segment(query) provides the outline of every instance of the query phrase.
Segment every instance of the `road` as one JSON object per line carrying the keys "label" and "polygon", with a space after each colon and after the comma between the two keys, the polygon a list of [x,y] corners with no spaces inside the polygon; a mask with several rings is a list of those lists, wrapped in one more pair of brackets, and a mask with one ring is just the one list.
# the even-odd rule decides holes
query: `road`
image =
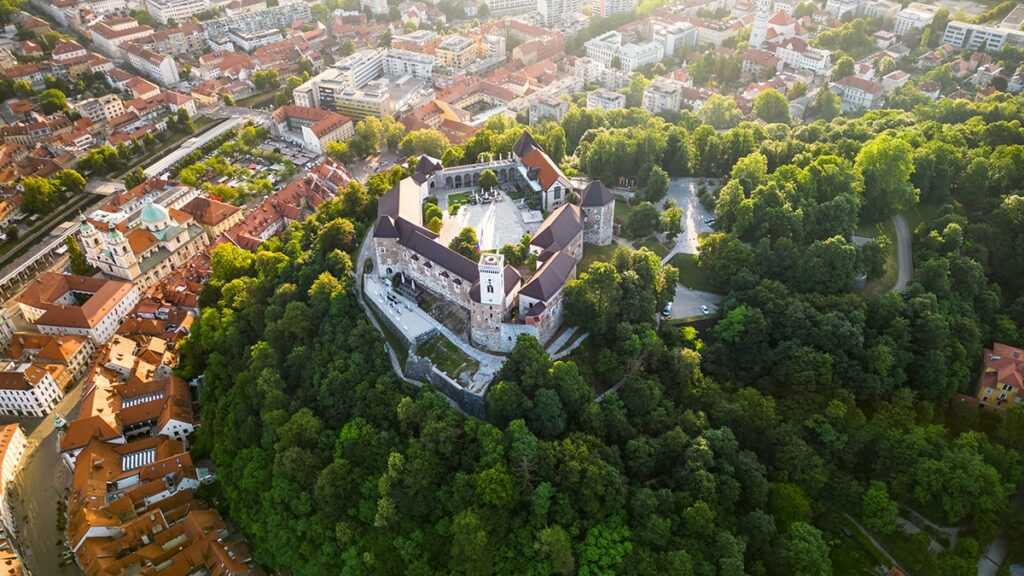
{"label": "road", "polygon": [[[77,575],[83,573],[73,561],[67,567],[61,568],[59,563],[62,554],[66,551],[63,532],[57,530],[57,500],[66,498],[66,490],[70,482],[70,474],[59,458],[56,433],[52,414],[44,419],[7,417],[2,422],[19,421],[27,434],[28,442],[22,467],[11,489],[10,497],[14,511],[15,537],[26,566],[33,575]],[[79,381],[55,407],[53,414],[60,414],[70,420],[74,419],[78,413],[83,383]]]}
{"label": "road", "polygon": [[[668,197],[676,202],[677,206],[683,209],[684,214],[682,222],[683,230],[672,253],[698,254],[698,235],[714,232],[713,228],[705,223],[705,218],[713,218],[713,214],[702,205],[698,198],[698,191],[702,178],[677,178],[670,181]],[[709,185],[717,186],[714,180],[708,180]]]}
{"label": "road", "polygon": [[913,273],[913,269],[911,237],[908,225],[904,217],[899,214],[895,214],[892,218],[896,234],[898,269],[898,275],[896,283],[893,288],[894,291],[903,292],[910,281]]}
{"label": "road", "polygon": [[348,166],[351,176],[355,179],[365,183],[366,179],[371,175],[381,169],[388,168],[395,165],[398,159],[397,151],[386,150],[375,156],[349,164]]}

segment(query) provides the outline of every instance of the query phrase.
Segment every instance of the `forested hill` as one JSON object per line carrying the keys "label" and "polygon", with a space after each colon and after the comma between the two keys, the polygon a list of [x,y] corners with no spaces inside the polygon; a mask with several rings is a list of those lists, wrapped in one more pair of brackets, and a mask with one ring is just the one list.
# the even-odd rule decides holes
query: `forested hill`
{"label": "forested hill", "polygon": [[[593,333],[577,361],[552,362],[534,340],[521,339],[488,398],[489,422],[461,417],[438,393],[405,385],[392,374],[382,339],[366,320],[354,297],[351,260],[381,193],[402,173],[400,168],[350,186],[341,196],[252,255],[226,244],[213,251],[214,273],[202,296],[202,316],[184,346],[182,371],[205,374],[199,447],[213,457],[226,511],[251,540],[260,563],[299,574],[528,574],[819,575],[851,573],[847,543],[861,537],[836,529],[847,512],[899,553],[914,574],[973,576],[983,546],[1004,526],[1013,546],[1024,546],[1024,521],[1008,504],[1021,482],[1024,412],[1015,407],[1003,422],[949,407],[953,392],[969,389],[985,346],[994,339],[1020,346],[1024,319],[1024,100],[1001,97],[980,104],[945,102],[800,127],[744,125],[719,133],[689,115],[672,125],[642,113],[571,111],[562,124],[537,127],[538,139],[565,132],[566,165],[608,180],[645,171],[730,176],[721,194],[709,194],[723,231],[706,239],[700,265],[727,296],[718,327],[699,341],[692,330],[653,325],[676,274],[646,252],[622,252],[582,273],[569,289],[567,316]],[[898,211],[921,215],[915,222],[915,280],[906,292],[865,296],[852,288],[855,274],[879,265],[879,255],[849,243],[849,235]],[[902,537],[894,528],[899,504],[919,510],[938,523],[963,527],[955,544],[939,554],[928,553],[928,539]],[[452,157],[523,130],[497,118]],[[630,373],[622,389],[595,404],[590,390]]]}

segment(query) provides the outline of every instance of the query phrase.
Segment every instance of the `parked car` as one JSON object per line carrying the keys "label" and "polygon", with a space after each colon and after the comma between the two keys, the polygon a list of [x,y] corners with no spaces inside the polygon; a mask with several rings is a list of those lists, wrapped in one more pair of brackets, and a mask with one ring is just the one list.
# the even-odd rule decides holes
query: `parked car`
{"label": "parked car", "polygon": [[671,314],[671,313],[673,302],[671,302],[671,301],[667,303],[662,312],[663,317],[668,318]]}
{"label": "parked car", "polygon": [[709,315],[710,314],[710,310],[708,306],[706,305],[701,305],[700,308],[701,312],[705,315]]}

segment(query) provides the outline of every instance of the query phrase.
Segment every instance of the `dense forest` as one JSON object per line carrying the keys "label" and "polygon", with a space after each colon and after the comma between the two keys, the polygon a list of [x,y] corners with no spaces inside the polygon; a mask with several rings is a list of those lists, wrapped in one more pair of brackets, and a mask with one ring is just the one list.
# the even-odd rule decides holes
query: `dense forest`
{"label": "dense forest", "polygon": [[[560,125],[539,126],[534,132],[568,170],[613,182],[623,175],[722,176],[726,185],[701,195],[715,210],[720,232],[703,238],[699,266],[726,296],[717,326],[704,332],[654,320],[674,289],[678,273],[647,251],[621,248],[607,261],[593,264],[568,286],[566,319],[592,333],[587,345],[564,361],[552,361],[534,339],[521,338],[488,395],[488,421],[462,417],[438,392],[404,383],[391,371],[383,340],[363,315],[355,297],[352,259],[380,196],[403,173],[400,167],[350,186],[316,214],[251,253],[224,244],[213,251],[213,275],[202,296],[202,316],[183,348],[183,372],[205,375],[201,389],[202,421],[197,450],[213,456],[224,509],[251,540],[262,565],[299,574],[519,574],[832,575],[835,518],[848,514],[881,538],[896,532],[895,517],[911,507],[939,524],[962,527],[955,543],[939,553],[928,552],[929,538],[904,538],[901,559],[914,574],[973,576],[982,548],[1003,528],[1014,549],[1024,548],[1024,518],[1008,503],[1021,485],[1024,411],[1014,406],[1004,420],[982,417],[976,408],[950,405],[954,392],[971,390],[983,349],[993,341],[1022,345],[1024,317],[1024,99],[998,96],[981,103],[945,101],[796,127],[744,123],[720,132],[690,114],[672,123],[637,110],[598,112],[573,108]],[[860,230],[881,230],[898,211],[907,214],[914,229],[914,280],[904,293],[857,291],[855,278],[880,276],[891,237],[859,245],[851,239]],[[525,127],[496,118],[466,144],[445,151],[446,162],[471,161],[481,153],[505,151]],[[621,380],[623,385],[596,402],[593,391]]]}

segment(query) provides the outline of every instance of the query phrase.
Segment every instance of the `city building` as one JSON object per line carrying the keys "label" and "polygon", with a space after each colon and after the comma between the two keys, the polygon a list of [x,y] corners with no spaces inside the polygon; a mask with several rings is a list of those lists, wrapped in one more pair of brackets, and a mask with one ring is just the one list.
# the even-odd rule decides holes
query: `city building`
{"label": "city building", "polygon": [[331,142],[339,142],[347,140],[354,136],[354,129],[352,119],[332,111],[294,105],[287,105],[278,108],[271,115],[278,135],[287,140],[294,142],[311,151],[322,154],[327,144]]}
{"label": "city building", "polygon": [[108,17],[89,28],[91,38],[98,50],[113,58],[121,58],[121,46],[127,42],[138,41],[153,36],[154,30],[148,26],[142,25],[132,18],[128,17]]}
{"label": "city building", "polygon": [[1007,45],[1018,46],[1024,46],[1024,31],[1019,28],[1012,28],[1004,27],[1002,23],[998,26],[983,25],[957,21],[949,21],[942,40],[943,44],[949,44],[959,49],[975,51],[981,50],[989,52],[997,52]]}
{"label": "city building", "polygon": [[825,11],[834,18],[838,20],[843,19],[848,13],[851,17],[856,15],[860,10],[864,0],[827,0],[825,7]]}
{"label": "city building", "polygon": [[663,47],[664,55],[671,55],[684,48],[696,46],[698,38],[697,28],[687,22],[672,22],[655,18],[649,20],[649,33],[652,42],[659,44]]}
{"label": "city building", "polygon": [[19,363],[33,363],[49,371],[63,392],[68,390],[84,375],[95,347],[93,341],[84,336],[42,334],[34,332],[18,332],[13,335],[11,344],[4,353],[3,360]]}
{"label": "city building", "polygon": [[130,64],[149,78],[163,85],[175,84],[180,81],[176,62],[170,54],[157,53],[145,46],[133,43],[128,43],[123,46],[123,50],[127,57]]}
{"label": "city building", "polygon": [[434,49],[441,41],[441,37],[436,31],[424,29],[420,29],[404,34],[393,36],[391,44],[391,50],[406,50],[419,53],[428,54],[433,54]]}
{"label": "city building", "polygon": [[529,122],[531,126],[545,120],[552,120],[559,123],[568,111],[569,105],[568,101],[549,94],[536,94],[530,98],[529,111]]}
{"label": "city building", "polygon": [[839,93],[842,103],[842,109],[844,113],[854,113],[875,108],[881,105],[884,86],[880,83],[854,76],[847,76],[834,83],[833,88]]}
{"label": "city building", "polygon": [[227,33],[227,38],[236,46],[242,50],[250,52],[260,47],[284,40],[284,37],[279,29],[271,29],[254,32],[249,32],[242,30],[230,29]]}
{"label": "city building", "polygon": [[630,71],[642,66],[660,61],[664,56],[664,46],[653,42],[645,42],[641,44],[629,43],[623,44],[622,34],[616,31],[611,31],[590,40],[585,43],[587,57],[610,67]]}
{"label": "city building", "polygon": [[434,56],[424,53],[392,48],[385,54],[383,65],[383,71],[386,75],[398,77],[409,75],[427,81],[431,81],[433,77],[433,70],[435,60]]}
{"label": "city building", "polygon": [[601,88],[599,88],[588,93],[586,107],[590,109],[608,110],[625,108],[626,98],[624,94]]}
{"label": "city building", "polygon": [[314,20],[310,11],[310,5],[303,1],[286,1],[272,7],[244,12],[202,22],[200,24],[206,34],[210,38],[226,36],[229,30],[235,30],[248,33],[254,33],[276,29],[288,29],[295,21],[308,22]]}
{"label": "city building", "polygon": [[63,392],[51,373],[47,369],[36,364],[25,362],[6,361],[0,361],[0,414],[39,417],[45,417],[63,396]]}
{"label": "city building", "polygon": [[43,334],[88,336],[95,345],[102,345],[113,335],[121,321],[139,301],[140,295],[139,289],[131,283],[84,276],[64,275],[49,272],[42,274],[23,291],[17,298],[22,315]]}
{"label": "city building", "polygon": [[27,444],[27,440],[18,423],[12,423],[0,427],[0,464],[0,506],[4,527],[7,532],[13,533],[15,529],[14,514],[7,496],[10,483],[14,481],[21,468],[21,464]]}
{"label": "city building", "polygon": [[790,38],[785,40],[780,44],[775,46],[774,55],[786,65],[797,70],[808,70],[819,75],[825,75],[830,74],[832,68],[831,51],[812,47],[805,41],[799,38]]}
{"label": "city building", "polygon": [[888,21],[894,21],[902,8],[900,3],[887,0],[877,0],[869,2],[863,6],[863,15],[868,18],[875,19],[882,19]]}
{"label": "city building", "polygon": [[182,207],[181,210],[191,215],[195,220],[205,231],[208,238],[213,242],[229,229],[241,221],[244,215],[242,207],[229,204],[203,196],[197,196]]}
{"label": "city building", "polygon": [[898,13],[895,20],[893,32],[898,36],[902,36],[912,29],[922,29],[930,25],[934,19],[935,15],[938,10],[938,6],[920,3],[921,2],[912,2]]}
{"label": "city building", "polygon": [[[111,226],[82,218],[79,233],[87,261],[108,275],[132,282],[141,288],[145,288],[155,283],[201,251],[210,242],[203,230],[190,215],[179,210],[170,211],[162,205],[149,202],[139,212],[138,218]],[[101,232],[96,226],[106,227],[107,231]]]}
{"label": "city building", "polygon": [[99,97],[80,100],[74,104],[74,108],[81,116],[86,117],[95,123],[103,123],[119,116],[124,113],[124,107],[121,98],[114,94],[108,94]]}
{"label": "city building", "polygon": [[542,25],[553,28],[559,28],[570,22],[576,17],[580,15],[582,10],[582,4],[581,0],[537,0],[537,13],[540,19]]}
{"label": "city building", "polygon": [[206,48],[207,44],[205,33],[199,24],[191,21],[186,21],[175,27],[156,32],[150,37],[151,47],[154,52],[177,56],[188,53],[200,56]]}
{"label": "city building", "polygon": [[444,38],[444,40],[435,47],[435,55],[438,65],[450,69],[461,69],[465,68],[474,62],[477,58],[477,50],[476,43],[467,37],[457,34],[453,34]]}
{"label": "city building", "polygon": [[210,5],[209,0],[147,0],[144,4],[147,11],[160,23],[165,25],[172,20],[176,22],[186,22],[194,15],[209,9]]}
{"label": "city building", "polygon": [[636,0],[596,0],[593,5],[595,16],[606,17],[619,13],[632,11],[635,8]]}
{"label": "city building", "polygon": [[684,85],[678,81],[663,77],[657,77],[643,90],[642,108],[654,114],[665,112],[678,112],[682,105],[682,92]]}
{"label": "city building", "polygon": [[536,10],[538,5],[537,0],[483,0],[492,16],[499,16],[522,13]]}
{"label": "city building", "polygon": [[361,8],[368,10],[373,14],[378,15],[384,15],[389,13],[389,8],[387,0],[360,0],[359,3]]}

